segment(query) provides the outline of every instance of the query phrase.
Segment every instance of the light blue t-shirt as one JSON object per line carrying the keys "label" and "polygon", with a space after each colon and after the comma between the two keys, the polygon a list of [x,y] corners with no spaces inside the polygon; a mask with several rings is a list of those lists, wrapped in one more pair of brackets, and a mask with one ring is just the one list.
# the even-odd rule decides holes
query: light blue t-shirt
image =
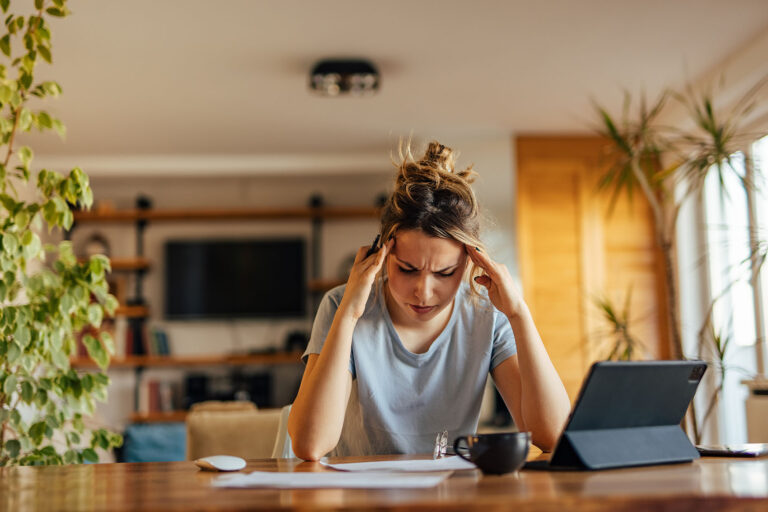
{"label": "light blue t-shirt", "polygon": [[[332,454],[338,456],[407,453],[432,453],[437,433],[447,429],[449,440],[476,432],[485,384],[490,370],[517,352],[509,320],[486,299],[472,301],[467,283],[463,283],[457,293],[451,317],[442,333],[434,340],[427,352],[420,354],[411,353],[402,343],[393,325],[385,302],[382,280],[378,280],[371,293],[364,313],[354,328],[349,369],[353,377],[352,390],[339,443]],[[317,312],[308,346],[302,358],[306,362],[308,355],[320,353],[345,289],[343,285],[330,290],[324,297]]]}

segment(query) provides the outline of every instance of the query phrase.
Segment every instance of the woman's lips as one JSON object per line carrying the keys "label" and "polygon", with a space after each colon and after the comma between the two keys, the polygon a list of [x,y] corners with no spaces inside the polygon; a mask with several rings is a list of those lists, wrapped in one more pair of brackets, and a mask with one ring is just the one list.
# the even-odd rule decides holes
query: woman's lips
{"label": "woman's lips", "polygon": [[412,310],[418,314],[425,314],[430,312],[436,307],[434,306],[418,306],[413,304],[409,304]]}

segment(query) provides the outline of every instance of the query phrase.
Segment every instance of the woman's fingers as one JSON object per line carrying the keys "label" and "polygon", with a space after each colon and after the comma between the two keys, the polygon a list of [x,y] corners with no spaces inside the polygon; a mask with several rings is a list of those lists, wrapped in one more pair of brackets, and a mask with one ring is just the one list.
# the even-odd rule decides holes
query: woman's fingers
{"label": "woman's fingers", "polygon": [[374,253],[368,254],[372,246],[361,246],[356,253],[354,264],[361,272],[365,272],[373,268],[377,272],[379,271],[383,264],[387,255],[395,240],[391,240],[383,245]]}
{"label": "woman's fingers", "polygon": [[370,255],[369,258],[371,262],[368,268],[374,268],[376,273],[379,271],[383,264],[391,246],[391,240],[390,243],[385,244],[380,247],[376,253]]}
{"label": "woman's fingers", "polygon": [[491,278],[487,275],[481,275],[474,278],[475,282],[489,289],[492,283],[492,282]]}
{"label": "woman's fingers", "polygon": [[370,246],[361,246],[357,251],[354,262],[356,264],[365,259],[366,254],[370,248]]}
{"label": "woman's fingers", "polygon": [[465,244],[466,251],[473,262],[480,267],[493,279],[499,278],[495,262],[483,251],[475,247]]}
{"label": "woman's fingers", "polygon": [[[383,244],[379,250],[372,252],[373,246],[361,246],[357,251],[354,262],[355,263],[361,262],[374,256],[380,255],[381,251],[387,244]],[[374,262],[378,260],[377,258],[371,258]],[[377,236],[376,243],[378,240]]]}
{"label": "woman's fingers", "polygon": [[376,260],[376,264],[378,268],[381,268],[386,258],[394,243],[394,239],[390,239],[387,243],[383,244],[379,250],[377,259]]}

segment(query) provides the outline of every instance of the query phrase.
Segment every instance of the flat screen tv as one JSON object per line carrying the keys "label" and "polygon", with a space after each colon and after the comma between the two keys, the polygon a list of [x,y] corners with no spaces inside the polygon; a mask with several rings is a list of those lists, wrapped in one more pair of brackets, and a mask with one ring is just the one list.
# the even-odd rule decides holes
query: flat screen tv
{"label": "flat screen tv", "polygon": [[305,243],[303,239],[240,239],[236,240],[173,240],[165,243],[165,317],[171,319],[207,319],[285,317],[303,317],[306,313],[307,291],[306,286]]}

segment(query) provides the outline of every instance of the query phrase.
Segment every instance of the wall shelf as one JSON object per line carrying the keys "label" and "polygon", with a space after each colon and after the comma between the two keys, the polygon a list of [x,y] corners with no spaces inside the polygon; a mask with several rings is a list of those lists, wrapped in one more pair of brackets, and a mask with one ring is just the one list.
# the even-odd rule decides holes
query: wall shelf
{"label": "wall shelf", "polygon": [[[148,258],[140,257],[133,258],[111,258],[109,259],[112,272],[123,271],[130,271],[147,270],[151,267],[151,263]],[[89,260],[86,258],[80,258],[79,261],[83,263]]]}
{"label": "wall shelf", "polygon": [[[132,356],[111,358],[109,369],[125,368],[130,369],[142,367],[187,367],[255,365],[294,364],[300,363],[301,352],[278,352],[258,354],[236,355],[212,355],[190,356]],[[70,364],[76,368],[96,368],[97,364],[87,357],[71,358]]]}
{"label": "wall shelf", "polygon": [[255,219],[270,220],[281,220],[321,218],[325,219],[374,218],[378,217],[381,209],[374,207],[297,207],[295,208],[258,208],[224,209],[152,209],[144,210],[138,209],[103,211],[94,210],[73,212],[75,223],[133,223],[144,220],[150,221],[236,220],[251,220]]}
{"label": "wall shelf", "polygon": [[112,271],[130,271],[147,270],[151,267],[151,263],[149,259],[144,257],[138,257],[134,258],[110,258],[110,263]]}
{"label": "wall shelf", "polygon": [[123,316],[129,318],[144,318],[149,316],[150,312],[149,308],[145,306],[125,306],[121,305],[116,308],[114,316]]}

